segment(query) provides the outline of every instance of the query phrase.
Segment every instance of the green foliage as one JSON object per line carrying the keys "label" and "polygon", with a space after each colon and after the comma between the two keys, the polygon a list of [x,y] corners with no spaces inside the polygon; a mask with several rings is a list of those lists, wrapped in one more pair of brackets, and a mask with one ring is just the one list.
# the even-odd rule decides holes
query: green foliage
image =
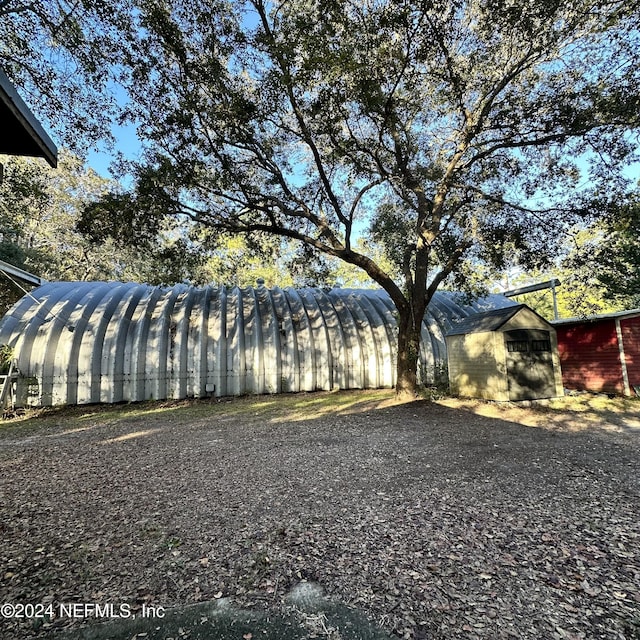
{"label": "green foliage", "polygon": [[624,304],[630,307],[640,306],[640,199],[635,199],[613,215],[607,218],[591,231],[591,239],[582,246],[583,258],[585,253],[593,258],[586,261],[592,269],[596,279],[605,291],[605,295],[609,300]]}
{"label": "green foliage", "polygon": [[41,161],[25,158],[4,158],[5,176],[0,188],[0,209],[3,215],[3,245],[7,261],[49,279],[83,279],[104,271],[94,269],[100,261],[88,254],[88,246],[73,229],[78,209],[84,201],[98,198],[106,192],[108,183],[90,171],[86,171],[78,159],[63,152],[60,157],[59,170],[52,170]]}
{"label": "green foliage", "polygon": [[79,153],[84,152],[91,144],[109,137],[113,119],[118,110],[111,83],[120,75],[117,64],[125,55],[130,38],[132,3],[127,0],[85,0],[78,2],[71,0],[51,0],[44,2],[24,2],[20,0],[6,0],[0,4],[0,66],[18,88],[23,98],[56,140]]}
{"label": "green foliage", "polygon": [[450,394],[450,387],[449,382],[448,367],[446,362],[438,362],[434,365],[431,376],[428,370],[421,371],[422,388],[420,392],[421,397],[431,402],[434,402],[446,397]]}
{"label": "green foliage", "polygon": [[[167,230],[162,236],[158,227],[147,233],[132,237],[131,230],[118,236],[114,232],[128,229],[126,224],[117,224],[115,212],[102,207],[94,221],[96,225],[83,228],[86,236],[77,230],[81,212],[88,203],[95,202],[114,188],[114,184],[86,168],[81,160],[63,150],[60,154],[58,169],[52,170],[41,161],[25,158],[4,158],[5,178],[0,187],[0,259],[50,280],[130,280],[158,284],[173,284],[192,277],[204,259],[186,238]],[[0,293],[4,310],[23,295],[24,291],[5,278]],[[108,224],[116,237],[112,237],[104,230]],[[110,195],[111,199],[125,201],[127,197]]]}
{"label": "green foliage", "polygon": [[14,353],[14,349],[8,345],[0,345],[0,373],[7,373],[15,356]]}
{"label": "green foliage", "polygon": [[[555,277],[562,282],[556,290],[559,317],[586,316],[632,309],[640,306],[640,244],[638,240],[640,232],[640,210],[636,197],[631,197],[628,203],[605,213],[596,223],[577,230],[568,238],[563,254],[554,268],[545,272],[531,272],[510,282],[509,287],[545,280]],[[518,301],[527,304],[548,319],[553,319],[553,304],[551,292],[546,290],[517,297]]]}
{"label": "green foliage", "polygon": [[[0,244],[0,259],[13,265],[22,268],[24,268],[27,261],[27,255],[23,249],[16,243],[4,239]],[[3,236],[9,235],[10,236],[14,234],[3,234]]]}
{"label": "green foliage", "polygon": [[[281,252],[280,243],[272,237],[248,239],[242,236],[219,235],[214,238],[210,237],[207,243],[208,249],[206,258],[201,265],[196,276],[200,282],[211,282],[229,287],[238,286],[256,286],[257,280],[262,279],[268,287],[279,286],[284,287],[293,285],[293,280],[283,267],[282,262],[278,266],[278,257]],[[265,240],[263,245],[260,240]]]}
{"label": "green foliage", "polygon": [[83,210],[83,216],[76,222],[76,230],[95,245],[109,240],[113,240],[121,245],[144,247],[148,248],[154,244],[161,230],[158,215],[154,215],[155,209],[147,210],[144,217],[135,215],[134,202],[131,195],[126,193],[106,193],[101,200],[89,203]]}
{"label": "green foliage", "polygon": [[[242,287],[253,286],[260,280],[268,287],[315,287],[330,288],[336,286],[354,288],[370,288],[376,285],[362,271],[341,261],[323,256],[303,245],[296,245],[289,241],[284,241],[270,234],[259,234],[248,237],[241,235],[232,235],[221,233],[209,233],[207,241],[200,246],[206,247],[200,255],[202,260],[193,271],[191,279],[196,283],[203,284],[211,282],[229,287],[238,286]],[[359,239],[356,244],[361,247],[366,241]]]}
{"label": "green foliage", "polygon": [[[627,298],[612,299],[605,288],[597,279],[592,268],[577,267],[574,256],[569,255],[559,266],[544,272],[521,273],[515,277],[510,278],[509,283],[503,283],[504,290],[557,278],[561,284],[556,287],[556,305],[559,318],[582,317],[625,310],[634,307],[633,301]],[[548,320],[554,320],[554,308],[552,289],[545,289],[539,291],[518,296],[513,300],[527,305]]]}
{"label": "green foliage", "polygon": [[[580,317],[621,310],[617,307],[609,304],[604,300],[602,290],[592,282],[583,281],[571,273],[556,269],[552,275],[560,279],[561,285],[556,288],[556,302],[559,318]],[[552,291],[548,289],[532,293],[524,294],[513,298],[514,302],[525,304],[549,321],[554,320],[554,309]],[[539,277],[529,276],[523,279],[522,284],[530,284],[550,279],[552,274],[546,273]]]}

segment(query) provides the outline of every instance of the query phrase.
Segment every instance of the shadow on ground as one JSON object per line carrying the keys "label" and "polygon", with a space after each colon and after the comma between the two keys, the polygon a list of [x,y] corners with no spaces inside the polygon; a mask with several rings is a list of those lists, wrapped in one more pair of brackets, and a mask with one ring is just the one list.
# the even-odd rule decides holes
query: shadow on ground
{"label": "shadow on ground", "polygon": [[389,640],[390,636],[372,624],[358,611],[324,597],[320,586],[310,583],[301,583],[292,590],[287,599],[289,606],[287,612],[280,615],[271,613],[250,611],[235,608],[227,598],[178,609],[165,610],[161,608],[150,611],[149,617],[142,617],[140,613],[122,621],[94,625],[77,630],[52,632],[49,636],[50,640],[166,640],[170,639],[209,640],[303,640],[316,637],[335,637],[344,640]]}
{"label": "shadow on ground", "polygon": [[[508,406],[453,400],[386,405],[393,392],[349,393],[257,398],[170,407],[126,407],[80,415],[60,412],[0,429],[0,603],[112,603],[155,603],[167,606],[165,618],[122,620],[60,618],[50,627],[17,618],[0,621],[0,640],[49,636],[53,640],[299,639],[314,637],[378,640],[386,637],[381,629],[400,637],[481,640],[588,638],[615,640],[637,638],[640,627],[640,520],[640,431],[634,427],[640,405],[601,400],[570,408]],[[334,600],[306,607],[286,597],[311,582],[322,584]],[[375,628],[361,617],[362,611],[380,626]],[[621,426],[605,422],[614,412]]]}

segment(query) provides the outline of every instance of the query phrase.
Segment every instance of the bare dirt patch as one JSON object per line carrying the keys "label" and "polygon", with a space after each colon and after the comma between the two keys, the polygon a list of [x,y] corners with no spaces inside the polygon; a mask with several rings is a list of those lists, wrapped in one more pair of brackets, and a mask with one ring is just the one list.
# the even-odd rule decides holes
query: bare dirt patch
{"label": "bare dirt patch", "polygon": [[[390,392],[369,392],[250,398],[219,402],[182,402],[103,409],[96,407],[54,412],[0,427],[0,603],[88,603],[125,605],[138,612],[143,605],[175,607],[224,598],[245,609],[279,611],[286,609],[286,594],[303,580],[318,582],[330,596],[359,610],[394,635],[407,638],[578,638],[628,639],[640,637],[640,434],[640,405],[620,400],[606,406],[549,405],[529,408],[464,401],[396,403]],[[97,622],[63,617],[52,620],[0,620],[1,638],[42,636],[59,628]]]}

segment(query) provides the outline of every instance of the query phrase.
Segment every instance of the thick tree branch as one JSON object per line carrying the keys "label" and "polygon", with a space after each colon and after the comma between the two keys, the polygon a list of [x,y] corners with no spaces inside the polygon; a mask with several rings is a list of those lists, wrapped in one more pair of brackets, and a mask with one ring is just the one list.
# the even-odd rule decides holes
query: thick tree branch
{"label": "thick tree branch", "polygon": [[328,198],[339,220],[346,226],[348,221],[343,212],[338,198],[334,190],[328,175],[320,152],[310,131],[294,91],[291,70],[277,43],[268,18],[265,7],[260,0],[252,2],[254,7],[257,11],[263,28],[269,40],[273,55],[278,64],[284,80],[284,87],[300,130],[302,138],[311,151],[315,165]]}
{"label": "thick tree branch", "polygon": [[387,291],[398,308],[406,308],[407,302],[401,290],[389,276],[369,257],[349,249],[343,248],[336,248],[302,232],[291,228],[252,222],[243,223],[239,222],[235,223],[228,219],[215,225],[235,233],[243,233],[262,232],[299,241],[325,254],[333,256],[361,268],[375,281]]}

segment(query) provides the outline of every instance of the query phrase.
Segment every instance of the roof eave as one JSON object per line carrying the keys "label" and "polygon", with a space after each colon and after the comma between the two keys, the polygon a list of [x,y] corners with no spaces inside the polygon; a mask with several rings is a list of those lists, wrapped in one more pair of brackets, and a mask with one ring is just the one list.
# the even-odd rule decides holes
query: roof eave
{"label": "roof eave", "polygon": [[588,323],[592,323],[605,320],[616,319],[621,319],[640,316],[640,308],[616,312],[606,313],[580,317],[563,318],[551,321],[554,326],[559,325],[573,324]]}
{"label": "roof eave", "polygon": [[[516,304],[498,309],[471,315],[461,320],[458,327],[454,325],[451,330],[446,333],[446,337],[457,335],[465,335],[477,333],[489,333],[500,330],[503,326],[521,310],[528,307],[523,304]],[[476,323],[482,322],[485,318],[497,317],[496,325],[484,326],[477,326]],[[471,320],[471,326],[468,324]]]}
{"label": "roof eave", "polygon": [[0,100],[5,108],[9,111],[14,121],[7,124],[11,127],[17,127],[21,140],[27,140],[35,144],[35,149],[26,147],[22,153],[19,148],[9,147],[5,149],[0,142],[0,152],[12,155],[33,155],[44,158],[52,168],[57,167],[57,148],[42,126],[18,94],[15,88],[3,71],[0,68]]}

